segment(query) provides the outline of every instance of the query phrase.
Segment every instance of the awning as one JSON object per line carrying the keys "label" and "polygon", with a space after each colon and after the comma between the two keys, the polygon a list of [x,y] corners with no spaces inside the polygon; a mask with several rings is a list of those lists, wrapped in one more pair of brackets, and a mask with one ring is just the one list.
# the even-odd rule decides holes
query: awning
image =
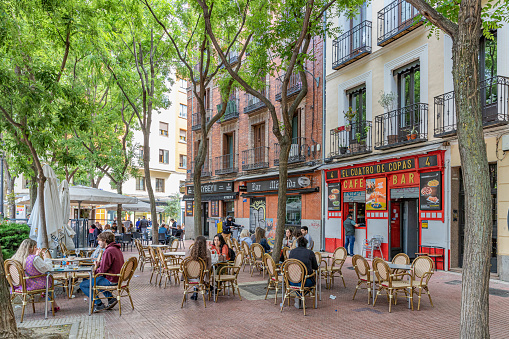
{"label": "awning", "polygon": [[[230,192],[232,193],[222,194],[202,194],[201,196],[201,200],[204,201],[208,201],[229,200],[233,200],[237,198],[238,194],[238,192]],[[184,195],[183,198],[184,201],[194,201],[194,195]]]}
{"label": "awning", "polygon": [[[291,190],[287,190],[287,195],[290,194],[303,194],[310,193],[319,192],[319,187],[316,187],[312,188],[299,189]],[[271,191],[267,192],[262,192],[248,193],[241,195],[242,198],[255,197],[265,196],[270,195],[277,195],[279,191]]]}

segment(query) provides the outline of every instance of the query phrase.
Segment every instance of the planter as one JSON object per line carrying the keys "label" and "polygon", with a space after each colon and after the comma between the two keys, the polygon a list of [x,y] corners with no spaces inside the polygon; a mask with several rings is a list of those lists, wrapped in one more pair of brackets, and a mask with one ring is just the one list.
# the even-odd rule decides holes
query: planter
{"label": "planter", "polygon": [[351,125],[346,125],[345,127],[345,131],[350,132],[351,130]]}
{"label": "planter", "polygon": [[415,140],[417,138],[417,134],[411,134],[410,137],[410,139]]}
{"label": "planter", "polygon": [[387,136],[388,140],[388,144],[393,144],[398,142],[398,135],[389,135]]}
{"label": "planter", "polygon": [[342,155],[347,153],[348,148],[346,147],[339,147],[340,154],[342,154]]}
{"label": "planter", "polygon": [[365,150],[365,141],[361,141],[360,143],[351,143],[350,147],[351,153],[356,153],[361,152]]}

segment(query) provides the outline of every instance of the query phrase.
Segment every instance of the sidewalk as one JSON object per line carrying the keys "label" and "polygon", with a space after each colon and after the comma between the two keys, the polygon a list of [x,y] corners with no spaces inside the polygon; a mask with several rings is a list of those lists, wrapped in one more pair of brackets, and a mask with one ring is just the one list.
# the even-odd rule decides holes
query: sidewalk
{"label": "sidewalk", "polygon": [[[422,297],[421,311],[417,311],[417,298],[413,299],[415,311],[409,310],[402,295],[389,315],[387,299],[379,297],[375,307],[367,304],[367,290],[359,290],[356,299],[352,300],[357,279],[349,257],[342,270],[347,288],[343,287],[341,280],[336,279],[332,290],[326,290],[322,279],[322,299],[318,304],[318,309],[313,309],[311,300],[307,305],[306,317],[292,306],[279,311],[280,293],[276,306],[270,292],[268,300],[264,300],[266,283],[261,274],[254,273],[252,278],[247,268],[239,276],[242,301],[236,296],[219,296],[217,303],[207,301],[205,309],[202,300],[194,301],[188,300],[181,310],[182,286],[170,284],[166,289],[149,283],[151,268],[146,266],[144,272],[137,270],[131,282],[131,291],[135,308],[131,308],[128,298],[122,298],[122,317],[118,313],[118,306],[111,310],[87,317],[87,304],[82,293],[77,294],[75,299],[69,300],[57,295],[57,301],[61,309],[53,319],[50,315],[49,321],[64,321],[73,317],[81,319],[90,318],[92,322],[84,322],[84,333],[80,332],[78,338],[88,338],[93,331],[98,334],[93,338],[101,338],[101,332],[108,338],[185,338],[193,336],[199,338],[248,338],[281,335],[289,337],[305,335],[312,338],[332,338],[441,337],[459,337],[459,329],[461,288],[461,277],[458,273],[436,272],[430,282],[430,289],[435,308],[431,307],[427,297]],[[497,281],[490,281],[490,333],[492,338],[506,338],[509,331],[509,284]],[[25,323],[43,320],[43,304],[37,304],[35,314],[28,307],[25,315]],[[124,257],[137,256],[136,251],[127,251]],[[16,318],[20,317],[20,308],[15,308]],[[337,298],[330,300],[330,294]]]}

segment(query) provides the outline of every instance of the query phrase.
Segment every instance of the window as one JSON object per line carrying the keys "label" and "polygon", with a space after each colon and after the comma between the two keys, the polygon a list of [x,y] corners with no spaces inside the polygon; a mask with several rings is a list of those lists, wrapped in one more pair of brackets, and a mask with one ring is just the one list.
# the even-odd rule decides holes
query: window
{"label": "window", "polygon": [[186,143],[187,139],[187,131],[185,130],[180,129],[179,140],[181,142]]}
{"label": "window", "polygon": [[180,104],[180,108],[179,117],[182,118],[187,119],[187,106],[183,104]]}
{"label": "window", "polygon": [[366,88],[364,84],[360,86],[352,89],[347,92],[349,104],[349,106],[356,114],[354,118],[351,122],[344,122],[352,125],[348,137],[350,141],[355,143],[359,132],[361,140],[365,140],[367,136],[366,125]]}
{"label": "window", "polygon": [[28,179],[24,176],[22,176],[22,189],[28,189],[30,186],[30,180]]}
{"label": "window", "polygon": [[161,150],[160,148],[159,153],[159,163],[168,164],[169,162],[169,151],[167,150]]}
{"label": "window", "polygon": [[182,155],[179,155],[179,168],[187,168],[187,157],[188,156],[180,154]]}
{"label": "window", "polygon": [[164,179],[157,178],[155,179],[156,181],[156,192],[163,192],[163,194],[165,190],[164,187]]}
{"label": "window", "polygon": [[395,71],[397,76],[398,92],[398,108],[406,107],[420,102],[420,68],[418,60]]}
{"label": "window", "polygon": [[183,79],[179,79],[180,84],[180,88],[186,90],[187,88],[187,80]]}
{"label": "window", "polygon": [[136,179],[136,190],[139,190],[144,191],[145,189],[145,177],[139,177],[137,178]]}
{"label": "window", "polygon": [[143,146],[139,146],[139,150],[138,155],[140,160],[142,160],[144,155],[144,151]]}
{"label": "window", "polygon": [[233,168],[234,166],[235,142],[235,134],[233,131],[232,133],[224,134],[223,145],[223,161],[222,166],[223,164],[223,169]]}
{"label": "window", "polygon": [[168,123],[160,122],[159,123],[159,131],[160,135],[168,137]]}
{"label": "window", "polygon": [[223,217],[225,217],[225,218],[229,216],[234,217],[234,201],[224,201],[223,210]]}
{"label": "window", "polygon": [[302,204],[300,195],[296,195],[298,196],[288,196],[287,198],[286,213],[286,224],[290,225],[294,225],[298,226],[301,225]]}

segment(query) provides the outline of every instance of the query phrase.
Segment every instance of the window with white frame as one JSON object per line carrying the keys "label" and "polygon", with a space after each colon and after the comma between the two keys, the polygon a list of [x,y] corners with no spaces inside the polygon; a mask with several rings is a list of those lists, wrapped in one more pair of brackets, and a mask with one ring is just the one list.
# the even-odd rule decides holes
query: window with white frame
{"label": "window with white frame", "polygon": [[180,104],[180,108],[179,117],[182,118],[187,119],[187,106],[188,105]]}
{"label": "window with white frame", "polygon": [[159,122],[159,132],[161,136],[168,136],[168,123],[163,122]]}
{"label": "window with white frame", "polygon": [[182,154],[180,154],[179,157],[179,168],[187,168],[187,156]]}
{"label": "window with white frame", "polygon": [[180,129],[179,140],[181,142],[186,143],[187,139],[187,131],[185,130]]}
{"label": "window with white frame", "polygon": [[160,149],[159,152],[159,163],[168,164],[169,162],[169,151],[167,150]]}
{"label": "window with white frame", "polygon": [[156,186],[156,192],[160,192],[164,193],[165,191],[164,184],[165,180],[160,178],[156,178],[155,180]]}
{"label": "window with white frame", "polygon": [[139,190],[144,191],[145,189],[145,177],[137,177],[136,180],[136,190]]}
{"label": "window with white frame", "polygon": [[187,80],[183,79],[181,79],[179,80],[180,84],[180,88],[186,90],[187,88]]}

